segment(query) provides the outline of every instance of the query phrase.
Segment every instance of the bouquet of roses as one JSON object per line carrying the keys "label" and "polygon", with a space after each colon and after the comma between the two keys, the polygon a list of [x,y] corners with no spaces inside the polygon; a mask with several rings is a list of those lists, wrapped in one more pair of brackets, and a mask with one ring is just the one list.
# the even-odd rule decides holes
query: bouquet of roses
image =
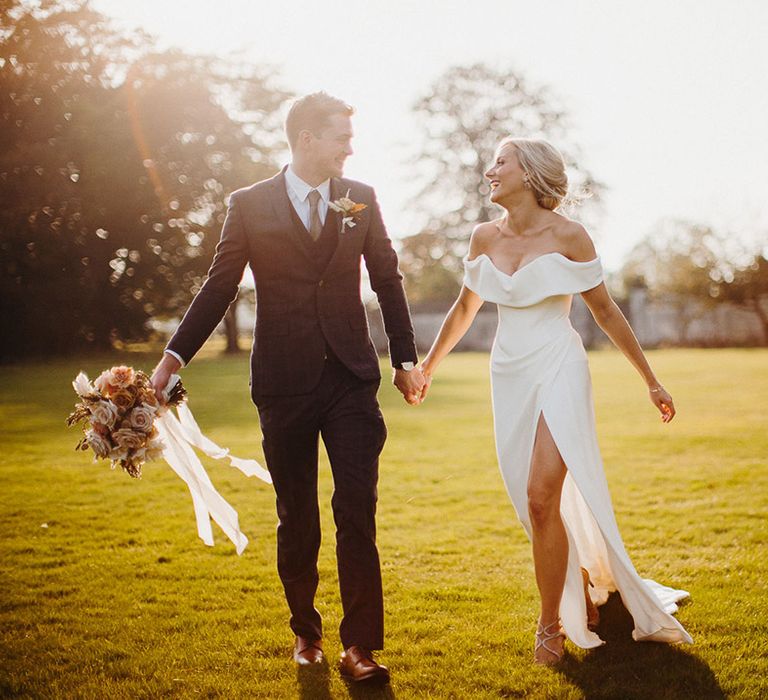
{"label": "bouquet of roses", "polygon": [[[113,468],[119,465],[131,476],[137,478],[141,476],[141,468],[144,463],[161,457],[164,447],[154,423],[160,407],[149,378],[145,373],[126,366],[117,366],[103,372],[92,384],[85,373],[80,372],[74,381],[73,386],[80,400],[66,422],[71,426],[82,422],[83,436],[75,449],[92,450],[96,459],[109,459]],[[181,383],[177,381],[168,400],[168,405],[176,405],[184,400],[186,393]]]}
{"label": "bouquet of roses", "polygon": [[[80,372],[72,384],[80,400],[66,421],[68,425],[82,424],[83,436],[77,445],[78,450],[92,450],[96,459],[109,459],[114,469],[118,464],[132,477],[141,477],[141,466],[148,461],[162,457],[186,484],[192,497],[199,537],[211,547],[214,543],[210,520],[214,520],[235,545],[238,555],[245,549],[249,539],[240,531],[237,512],[217,492],[193,448],[215,459],[228,458],[232,466],[249,476],[255,476],[267,483],[271,483],[270,473],[254,460],[235,457],[203,434],[186,402],[186,393],[178,376],[173,374],[164,393],[165,404],[159,404],[149,378],[145,373],[126,366],[117,366],[103,372],[92,384],[84,373]],[[177,416],[169,409],[168,405],[175,407]]]}

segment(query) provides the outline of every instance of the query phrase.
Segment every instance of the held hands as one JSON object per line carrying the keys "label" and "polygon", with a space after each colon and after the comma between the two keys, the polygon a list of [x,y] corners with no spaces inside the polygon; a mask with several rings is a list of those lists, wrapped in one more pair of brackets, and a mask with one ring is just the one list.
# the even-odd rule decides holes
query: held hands
{"label": "held hands", "polygon": [[406,402],[411,405],[417,405],[421,403],[424,395],[423,391],[426,381],[420,368],[415,368],[411,370],[397,369],[394,370],[393,383],[398,390],[402,393]]}
{"label": "held hands", "polygon": [[419,405],[425,400],[432,381],[432,374],[425,364],[420,367],[409,371],[401,370],[395,370],[393,382],[398,389],[403,394],[405,401],[411,405]]}
{"label": "held hands", "polygon": [[661,420],[665,423],[670,422],[676,413],[671,395],[660,385],[649,388],[649,395],[652,403],[657,407],[661,414]]}

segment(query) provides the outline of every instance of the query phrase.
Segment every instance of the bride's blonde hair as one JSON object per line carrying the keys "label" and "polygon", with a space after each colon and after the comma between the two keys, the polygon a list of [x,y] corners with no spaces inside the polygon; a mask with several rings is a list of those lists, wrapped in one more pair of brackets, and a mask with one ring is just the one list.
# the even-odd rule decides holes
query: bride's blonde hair
{"label": "bride's blonde hair", "polygon": [[527,178],[539,205],[550,210],[554,210],[566,203],[568,196],[568,180],[564,159],[558,150],[548,142],[542,139],[535,139],[507,137],[500,143],[499,147],[509,144],[515,146],[520,165],[527,174]]}

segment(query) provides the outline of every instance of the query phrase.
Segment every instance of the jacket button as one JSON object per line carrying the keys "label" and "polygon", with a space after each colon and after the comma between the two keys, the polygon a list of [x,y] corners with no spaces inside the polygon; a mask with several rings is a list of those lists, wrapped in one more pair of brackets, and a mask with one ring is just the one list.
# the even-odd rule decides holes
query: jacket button
{"label": "jacket button", "polygon": [[318,284],[318,286],[322,287],[324,283],[323,279],[322,281],[321,279]]}

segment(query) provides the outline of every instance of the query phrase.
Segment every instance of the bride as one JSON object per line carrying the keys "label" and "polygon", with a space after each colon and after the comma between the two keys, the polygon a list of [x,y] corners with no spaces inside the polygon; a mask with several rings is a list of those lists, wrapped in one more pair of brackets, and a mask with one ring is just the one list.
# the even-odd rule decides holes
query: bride
{"label": "bride", "polygon": [[639,577],[624,548],[615,519],[596,437],[590,378],[585,350],[568,317],[573,293],[580,293],[599,326],[642,376],[664,424],[676,415],[672,397],[657,380],[629,325],[603,283],[602,267],[589,235],[581,225],[555,212],[566,196],[568,185],[563,158],[553,146],[542,140],[506,138],[499,145],[494,163],[485,174],[491,185],[490,199],[506,211],[500,220],[478,224],[472,233],[462,289],[421,368],[427,380],[421,399],[425,397],[438,366],[467,331],[484,300],[498,304],[499,324],[491,356],[492,398],[497,455],[503,479],[518,516],[532,542],[535,573],[541,604],[534,649],[535,663],[552,664],[562,659],[565,636],[582,649],[604,643],[594,631],[599,621],[598,607],[616,589],[634,620],[634,640],[693,643],[691,637],[671,614],[688,594]]}

